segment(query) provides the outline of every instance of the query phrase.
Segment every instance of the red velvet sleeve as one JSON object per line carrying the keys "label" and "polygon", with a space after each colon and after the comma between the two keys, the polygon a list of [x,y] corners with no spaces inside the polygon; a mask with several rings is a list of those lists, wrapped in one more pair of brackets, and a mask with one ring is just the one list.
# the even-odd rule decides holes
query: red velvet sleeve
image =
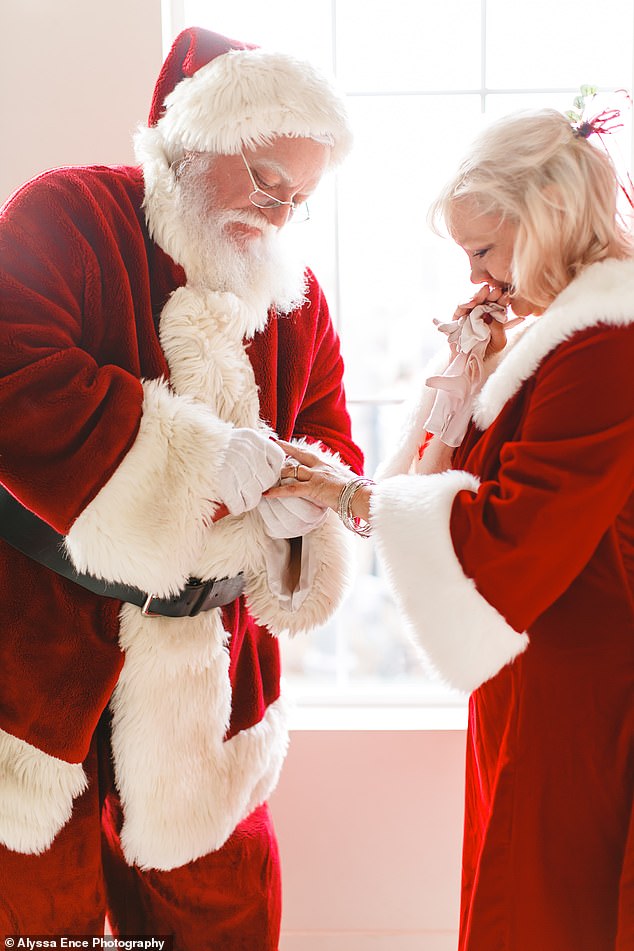
{"label": "red velvet sleeve", "polygon": [[312,440],[321,442],[336,453],[356,472],[362,473],[364,461],[361,451],[351,439],[350,419],[346,404],[343,379],[344,367],[339,340],[331,320],[323,292],[315,282],[318,293],[315,294],[315,306],[318,312],[318,319],[314,360],[309,382],[295,426],[295,432]]}
{"label": "red velvet sleeve", "polygon": [[[305,305],[289,316],[270,321],[264,333],[266,347],[252,347],[251,357],[256,367],[256,377],[259,383],[262,409],[280,436],[286,439],[305,438],[309,441],[320,443],[328,449],[339,454],[342,460],[356,472],[363,470],[363,454],[352,438],[350,417],[346,405],[344,382],[344,368],[339,339],[331,320],[326,299],[314,275],[309,270],[307,299]],[[273,371],[277,374],[275,379],[270,378]]]}
{"label": "red velvet sleeve", "polygon": [[23,189],[2,211],[0,227],[0,479],[21,501],[63,533],[114,471],[134,439],[140,421],[142,398],[138,336],[152,333],[147,258],[144,235],[122,175],[109,184],[105,174],[70,169],[47,174]]}
{"label": "red velvet sleeve", "polygon": [[[499,448],[499,466],[496,476],[485,475],[477,493],[459,492],[454,501],[450,524],[453,546],[465,574],[474,581],[479,592],[517,631],[526,631],[537,617],[555,602],[587,565],[604,535],[612,530],[634,487],[634,326],[620,328],[599,327],[579,333],[559,347],[540,367],[517,432]],[[479,475],[476,464],[470,469],[479,448],[475,448],[462,467]],[[482,440],[493,439],[498,422],[494,421]]]}

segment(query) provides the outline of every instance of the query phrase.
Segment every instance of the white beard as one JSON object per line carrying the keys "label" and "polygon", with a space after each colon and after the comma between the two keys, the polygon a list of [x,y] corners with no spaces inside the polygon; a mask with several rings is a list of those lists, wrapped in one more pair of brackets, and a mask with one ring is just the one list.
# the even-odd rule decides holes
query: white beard
{"label": "white beard", "polygon": [[228,225],[239,222],[263,229],[263,216],[255,210],[219,211],[216,206],[215,195],[209,184],[207,166],[200,170],[194,162],[187,161],[183,166],[174,190],[174,209],[179,223],[178,230],[186,239],[179,243],[185,250],[179,263],[184,267],[189,283],[216,291],[233,293],[263,317],[272,306],[281,314],[288,314],[305,300],[306,286],[305,263],[296,243],[290,240],[287,228],[279,229],[266,223],[261,237],[250,238],[241,243],[230,237],[226,229]]}

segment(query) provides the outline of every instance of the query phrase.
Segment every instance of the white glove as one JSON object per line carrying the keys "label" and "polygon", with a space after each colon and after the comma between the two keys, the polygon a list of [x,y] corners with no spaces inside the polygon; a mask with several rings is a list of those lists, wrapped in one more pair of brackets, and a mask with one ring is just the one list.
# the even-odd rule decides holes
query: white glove
{"label": "white glove", "polygon": [[268,535],[272,538],[292,538],[306,535],[323,523],[327,516],[328,509],[302,498],[274,498],[262,497],[258,505],[258,510],[262,517]]}
{"label": "white glove", "polygon": [[489,315],[503,325],[507,322],[507,309],[493,301],[477,306],[467,314],[449,323],[435,322],[439,330],[448,335],[451,350],[454,355],[452,361],[442,375],[431,377],[426,381],[427,386],[438,390],[430,415],[424,425],[425,431],[438,435],[444,444],[455,448],[461,444],[472,416],[473,402],[482,385],[484,377],[484,358],[491,336],[491,328],[482,318]]}
{"label": "white glove", "polygon": [[237,515],[256,507],[262,497],[262,493],[278,482],[285,457],[284,451],[265,434],[249,428],[236,428],[231,431],[223,465],[218,475],[217,484],[218,501],[224,503],[231,515]]}

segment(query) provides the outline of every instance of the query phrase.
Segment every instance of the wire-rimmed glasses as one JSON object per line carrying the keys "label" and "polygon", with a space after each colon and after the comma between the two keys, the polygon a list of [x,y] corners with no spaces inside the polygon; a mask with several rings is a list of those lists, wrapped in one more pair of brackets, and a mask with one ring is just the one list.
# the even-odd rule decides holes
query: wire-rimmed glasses
{"label": "wire-rimmed glasses", "polygon": [[254,189],[249,195],[249,199],[254,206],[265,210],[275,208],[282,206],[289,206],[290,210],[290,219],[295,223],[301,223],[309,220],[310,215],[308,205],[306,201],[296,203],[294,200],[284,201],[271,195],[258,186],[251,169],[241,149],[240,153]]}

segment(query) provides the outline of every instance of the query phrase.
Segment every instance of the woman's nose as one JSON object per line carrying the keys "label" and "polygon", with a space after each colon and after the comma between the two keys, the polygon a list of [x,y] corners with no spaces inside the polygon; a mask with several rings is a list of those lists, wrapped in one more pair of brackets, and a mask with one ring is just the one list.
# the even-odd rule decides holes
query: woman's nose
{"label": "woman's nose", "polygon": [[489,275],[485,268],[480,265],[476,260],[471,265],[470,281],[474,284],[481,284],[489,281]]}

